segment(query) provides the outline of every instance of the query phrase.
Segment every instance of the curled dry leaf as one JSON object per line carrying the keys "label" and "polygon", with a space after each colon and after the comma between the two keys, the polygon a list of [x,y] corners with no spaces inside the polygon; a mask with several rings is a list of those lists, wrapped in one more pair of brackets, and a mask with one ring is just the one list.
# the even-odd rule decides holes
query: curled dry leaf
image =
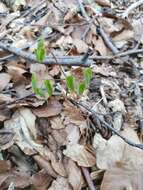
{"label": "curled dry leaf", "polygon": [[96,0],[96,4],[97,3],[102,6],[110,7],[111,5],[111,4],[109,0]]}
{"label": "curled dry leaf", "polygon": [[15,134],[13,141],[19,146],[24,153],[29,155],[35,153],[36,148],[42,149],[43,146],[39,144],[38,144],[34,141],[35,129],[35,117],[32,113],[28,108],[24,108],[17,110],[13,115],[11,119],[4,122],[4,125],[5,129],[10,130]]}
{"label": "curled dry leaf", "polygon": [[41,169],[47,170],[45,171],[49,174],[48,175],[54,178],[57,178],[57,174],[56,173],[53,169],[51,165],[50,161],[46,160],[46,159],[39,155],[34,156],[34,159]]}
{"label": "curled dry leaf", "polygon": [[53,168],[56,172],[57,173],[61,176],[64,177],[68,176],[67,175],[66,171],[63,164],[61,160],[56,160],[55,158],[51,160],[51,164]]}
{"label": "curled dry leaf", "polygon": [[75,144],[71,145],[67,145],[67,146],[66,150],[63,151],[64,155],[71,158],[72,160],[77,162],[79,166],[87,167],[91,167],[95,165],[96,161],[95,157],[92,153],[87,150],[86,149],[83,145]]}
{"label": "curled dry leaf", "polygon": [[33,109],[33,112],[36,116],[41,117],[50,117],[58,115],[62,110],[62,106],[60,102],[57,100],[52,98],[50,99],[49,99],[46,105],[36,108]]}

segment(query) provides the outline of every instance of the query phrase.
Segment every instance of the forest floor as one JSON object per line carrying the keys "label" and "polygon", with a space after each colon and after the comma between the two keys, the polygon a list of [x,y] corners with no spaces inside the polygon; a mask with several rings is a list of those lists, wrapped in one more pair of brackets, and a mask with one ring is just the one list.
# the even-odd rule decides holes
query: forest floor
{"label": "forest floor", "polygon": [[[143,189],[143,92],[143,0],[123,0],[119,1],[111,0],[39,0],[1,0],[0,5],[0,190],[100,190],[128,190],[139,190]],[[48,81],[47,87],[44,82]],[[38,59],[39,55],[42,60]]]}

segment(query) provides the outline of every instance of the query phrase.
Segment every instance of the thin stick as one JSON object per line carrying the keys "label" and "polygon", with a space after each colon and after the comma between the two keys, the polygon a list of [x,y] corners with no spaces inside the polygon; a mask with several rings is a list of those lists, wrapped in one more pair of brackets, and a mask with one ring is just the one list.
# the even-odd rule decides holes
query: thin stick
{"label": "thin stick", "polygon": [[140,0],[130,5],[125,11],[122,15],[123,18],[127,18],[131,11],[132,11],[143,4],[143,0]]}
{"label": "thin stick", "polygon": [[84,7],[82,3],[82,0],[77,0],[77,2],[79,5],[79,7],[83,17],[85,17],[86,21],[89,21],[90,19],[90,18],[86,12]]}
{"label": "thin stick", "polygon": [[99,30],[99,32],[104,41],[107,46],[113,53],[114,54],[120,53],[119,52],[119,51],[116,47],[108,36],[102,28],[98,28]]}
{"label": "thin stick", "polygon": [[84,167],[81,167],[83,174],[87,183],[90,190],[96,190],[95,185],[94,185],[89,173],[88,169]]}
{"label": "thin stick", "polygon": [[[57,57],[57,60],[54,60],[56,59],[50,56],[47,56],[43,63],[43,64],[48,65],[54,65],[58,63],[58,65],[71,66],[82,66],[87,67],[91,65],[92,65],[93,61],[90,59],[86,59],[86,62],[83,61],[83,56],[69,56]],[[21,48],[17,48],[9,45],[10,44],[5,44],[1,42],[0,43],[0,48],[4,50],[8,51],[18,56],[20,56],[30,61],[34,62],[38,62],[35,55],[31,53],[29,53],[20,49]]]}

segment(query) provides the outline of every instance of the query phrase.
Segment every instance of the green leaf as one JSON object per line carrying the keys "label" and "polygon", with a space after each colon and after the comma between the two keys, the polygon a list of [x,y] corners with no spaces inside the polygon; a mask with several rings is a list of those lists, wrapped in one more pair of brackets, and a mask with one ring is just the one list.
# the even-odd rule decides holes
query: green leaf
{"label": "green leaf", "polygon": [[88,68],[83,71],[84,73],[84,78],[86,86],[89,86],[90,83],[93,75],[92,69],[90,68]]}
{"label": "green leaf", "polygon": [[43,97],[45,96],[43,91],[41,90],[43,89],[38,88],[37,83],[37,78],[35,74],[32,74],[32,80],[31,78],[32,86],[32,90],[35,94],[40,96]]}
{"label": "green leaf", "polygon": [[45,40],[41,39],[38,41],[37,48],[35,51],[36,58],[39,62],[43,62],[45,59],[46,55],[46,51],[44,43],[44,41]]}
{"label": "green leaf", "polygon": [[84,90],[85,92],[86,86],[85,82],[83,82],[79,84],[78,89],[78,93],[77,91],[78,95],[79,95],[83,94]]}
{"label": "green leaf", "polygon": [[45,97],[45,94],[41,88],[37,88],[36,91],[36,95],[38,95],[42,97]]}
{"label": "green leaf", "polygon": [[31,78],[32,85],[32,89],[34,92],[35,93],[37,89],[37,79],[35,74],[32,74],[32,80]]}
{"label": "green leaf", "polygon": [[75,91],[75,80],[73,76],[71,74],[70,76],[66,76],[66,84],[68,88],[69,91]]}
{"label": "green leaf", "polygon": [[53,87],[50,81],[49,80],[45,80],[44,83],[45,86],[47,90],[49,97],[52,96],[53,92]]}

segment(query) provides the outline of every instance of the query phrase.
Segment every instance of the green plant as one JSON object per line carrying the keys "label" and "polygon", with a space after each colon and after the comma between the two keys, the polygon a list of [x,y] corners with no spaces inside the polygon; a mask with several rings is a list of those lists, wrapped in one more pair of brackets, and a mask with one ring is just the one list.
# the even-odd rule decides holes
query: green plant
{"label": "green plant", "polygon": [[[41,97],[45,97],[46,95],[45,91],[41,88],[39,88],[37,82],[37,78],[35,74],[32,74],[32,89],[35,94]],[[48,80],[44,80],[44,86],[48,94],[48,97],[52,96],[53,92],[53,87],[50,81]]]}
{"label": "green plant", "polygon": [[40,62],[42,63],[45,59],[46,55],[46,51],[44,41],[45,40],[41,39],[38,41],[37,47],[35,51],[36,59]]}
{"label": "green plant", "polygon": [[67,76],[66,79],[66,84],[68,88],[69,91],[77,94],[78,95],[82,95],[86,89],[86,87],[87,89],[89,85],[93,75],[92,70],[91,68],[86,68],[88,69],[84,69],[83,72],[84,79],[83,80],[81,83],[76,82],[76,80],[74,76],[72,75]]}
{"label": "green plant", "polygon": [[[93,73],[91,68],[87,68],[83,70],[83,81],[79,83],[75,77],[76,76],[70,75],[65,77],[66,85],[68,89],[69,92],[72,93],[77,94],[78,96],[83,94],[84,92],[88,87],[92,78],[93,74]],[[52,85],[50,80],[44,80],[44,85],[43,85],[45,89],[39,88],[37,82],[37,78],[35,74],[32,74],[32,89],[35,94],[40,96],[42,97],[46,97],[46,91],[49,97],[53,95],[53,85]],[[36,58],[37,60],[38,61],[42,63],[45,59],[46,55],[46,51],[43,38],[38,41],[37,47],[35,51]]]}

